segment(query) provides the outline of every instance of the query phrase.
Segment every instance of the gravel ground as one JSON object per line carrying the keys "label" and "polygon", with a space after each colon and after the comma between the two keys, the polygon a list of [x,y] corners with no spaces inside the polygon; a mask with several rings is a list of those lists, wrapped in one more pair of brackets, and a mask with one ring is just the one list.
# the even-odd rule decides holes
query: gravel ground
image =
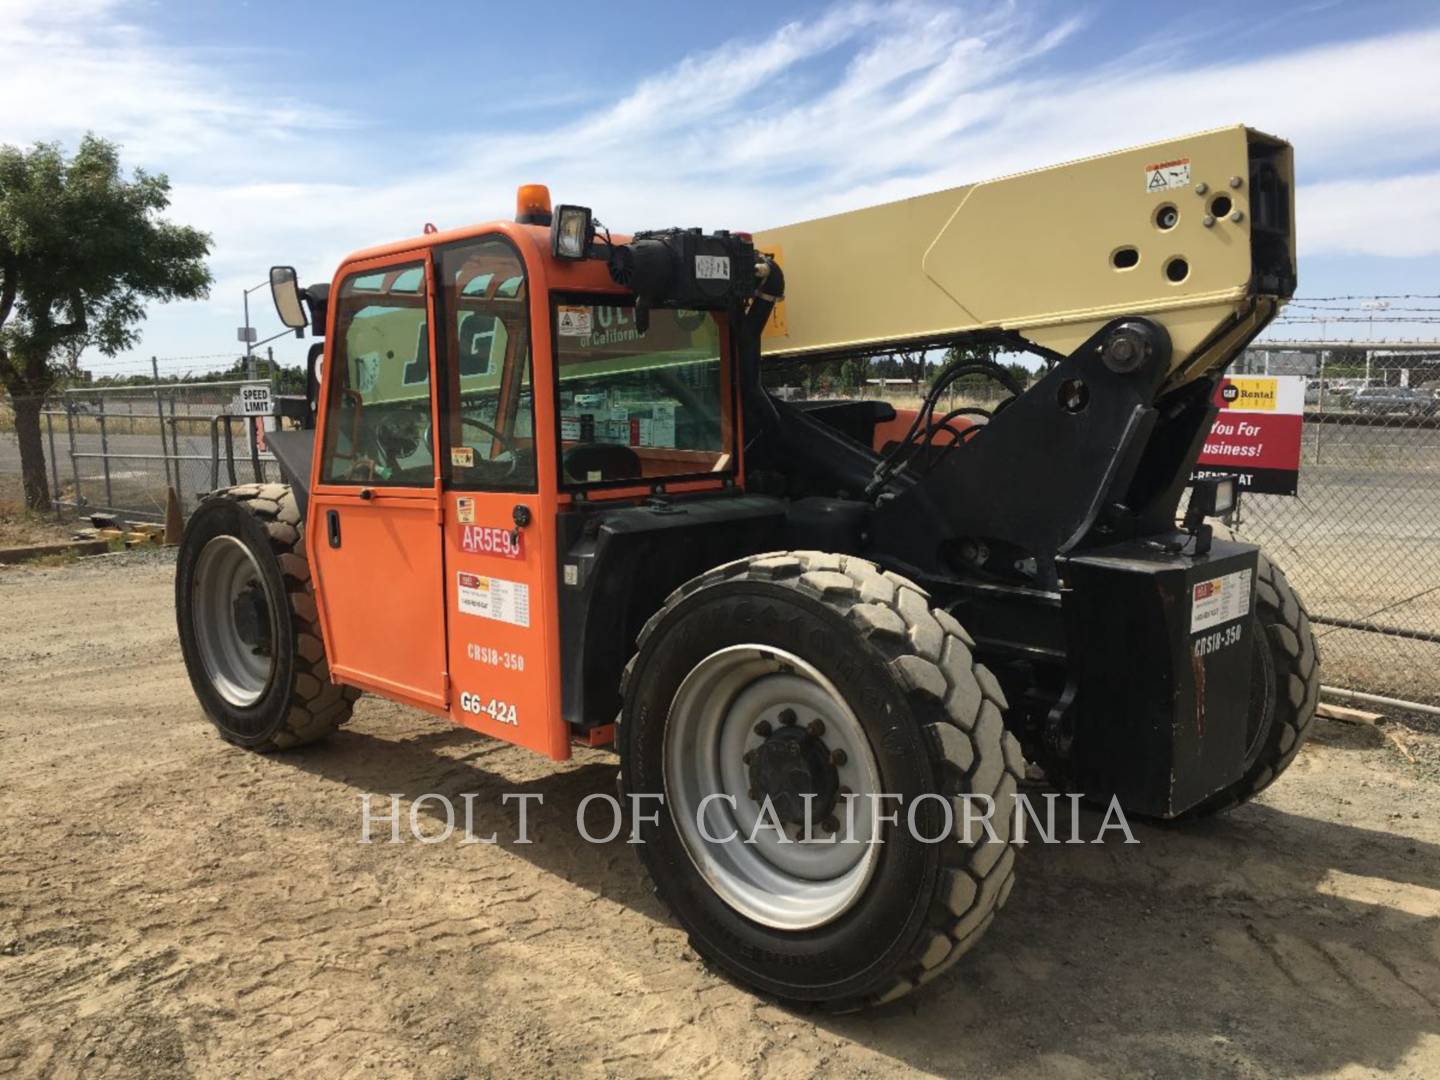
{"label": "gravel ground", "polygon": [[[0,569],[0,821],[0,1073],[21,1076],[617,1076],[760,1077],[933,1075],[1165,1077],[1440,1076],[1440,731],[1421,718],[1394,718],[1375,728],[1324,723],[1285,779],[1255,804],[1197,828],[1135,828],[1139,845],[1029,846],[1009,905],[967,961],[923,993],[872,1013],[836,1018],[776,1006],[731,985],[704,967],[660,908],[625,844],[590,846],[576,837],[573,812],[586,793],[613,791],[614,759],[591,751],[559,766],[382,700],[363,698],[348,729],[312,751],[259,757],[221,743],[198,711],[180,663],[172,613],[173,563],[169,552],[139,552],[51,568]],[[499,844],[359,844],[361,798],[399,793],[404,807],[423,792],[475,793],[475,833],[499,832]],[[524,846],[501,791],[544,793]],[[444,827],[430,804],[416,818],[433,835]]]}

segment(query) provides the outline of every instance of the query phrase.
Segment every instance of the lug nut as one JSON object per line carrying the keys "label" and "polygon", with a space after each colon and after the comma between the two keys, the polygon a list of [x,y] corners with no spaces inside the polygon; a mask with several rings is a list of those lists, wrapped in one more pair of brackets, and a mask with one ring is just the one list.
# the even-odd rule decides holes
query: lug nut
{"label": "lug nut", "polygon": [[837,795],[841,798],[845,798],[851,796],[853,793],[849,787],[844,785],[840,785],[837,790]]}
{"label": "lug nut", "polygon": [[1243,211],[1236,209],[1231,213],[1230,218],[1231,221],[1237,223],[1243,221],[1244,217]]}
{"label": "lug nut", "polygon": [[1204,196],[1209,190],[1208,184],[1202,181],[1195,186],[1195,191],[1198,196]]}
{"label": "lug nut", "polygon": [[795,711],[789,708],[785,708],[778,714],[778,718],[781,724],[785,726],[791,726],[797,724],[797,717]]}
{"label": "lug nut", "polygon": [[840,748],[835,748],[831,754],[831,760],[832,764],[838,767],[845,765],[848,760],[848,756],[844,750]]}
{"label": "lug nut", "polygon": [[824,723],[820,718],[811,721],[807,729],[809,734],[818,738],[824,735],[826,729]]}
{"label": "lug nut", "polygon": [[1237,189],[1241,187],[1243,183],[1243,180],[1239,175],[1230,177],[1229,182],[1229,186],[1233,189]]}
{"label": "lug nut", "polygon": [[1216,223],[1216,218],[1212,215],[1206,214],[1202,219],[1202,225],[1207,228],[1213,227]]}
{"label": "lug nut", "polygon": [[755,734],[763,738],[768,737],[772,732],[772,727],[768,721],[761,720],[754,729]]}
{"label": "lug nut", "polygon": [[742,760],[744,764],[748,765],[753,762],[755,752],[752,749],[744,753]]}
{"label": "lug nut", "polygon": [[820,823],[823,830],[828,833],[833,834],[837,832],[839,827],[839,821],[832,815],[828,816]]}

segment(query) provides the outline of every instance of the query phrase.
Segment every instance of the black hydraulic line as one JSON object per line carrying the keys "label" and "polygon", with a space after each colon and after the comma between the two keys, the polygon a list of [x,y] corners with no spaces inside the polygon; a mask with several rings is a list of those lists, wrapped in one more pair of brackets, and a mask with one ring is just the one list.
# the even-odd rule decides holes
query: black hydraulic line
{"label": "black hydraulic line", "polygon": [[923,423],[928,426],[933,416],[935,404],[943,393],[955,382],[966,375],[979,374],[995,380],[1017,397],[1024,389],[1009,371],[994,361],[966,358],[956,361],[939,375],[924,400],[904,438],[878,462],[866,493],[872,498],[896,475],[903,471],[902,454],[906,463],[911,459],[915,441]]}

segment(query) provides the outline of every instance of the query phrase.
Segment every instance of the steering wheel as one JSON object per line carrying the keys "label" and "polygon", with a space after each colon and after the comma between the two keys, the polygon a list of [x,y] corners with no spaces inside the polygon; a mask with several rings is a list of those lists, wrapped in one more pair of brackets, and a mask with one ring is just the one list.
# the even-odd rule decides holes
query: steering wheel
{"label": "steering wheel", "polygon": [[[499,452],[488,458],[478,458],[475,463],[478,467],[492,467],[498,471],[503,469],[502,476],[509,476],[516,468],[518,464],[517,455],[511,450],[506,436],[490,424],[473,416],[463,415],[459,418],[462,431],[467,426],[477,428],[493,439]],[[425,444],[433,456],[433,428],[427,423],[423,436]]]}
{"label": "steering wheel", "polygon": [[413,455],[419,447],[421,439],[416,418],[412,416],[385,415],[376,426],[375,438],[379,463],[390,470],[399,470],[401,459]]}
{"label": "steering wheel", "polygon": [[501,453],[509,453],[507,438],[497,429],[486,422],[467,415],[462,415],[460,419],[462,431],[466,425],[476,427],[492,437],[498,446]]}
{"label": "steering wheel", "polygon": [[[414,454],[419,447],[422,439],[417,418],[411,414],[386,413],[379,418],[373,430],[373,454],[356,452],[353,456],[348,479],[352,481],[372,481],[379,477],[388,479],[403,471],[401,460]],[[359,446],[358,419],[352,431],[352,441]]]}

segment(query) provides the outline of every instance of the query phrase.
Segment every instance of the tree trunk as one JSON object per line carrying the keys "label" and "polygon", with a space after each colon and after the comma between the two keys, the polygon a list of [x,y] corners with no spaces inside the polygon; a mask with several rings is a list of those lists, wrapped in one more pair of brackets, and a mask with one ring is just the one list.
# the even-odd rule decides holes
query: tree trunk
{"label": "tree trunk", "polygon": [[40,419],[43,397],[27,395],[11,397],[21,461],[22,480],[26,506],[35,511],[49,511],[52,506],[46,472],[46,466]]}

